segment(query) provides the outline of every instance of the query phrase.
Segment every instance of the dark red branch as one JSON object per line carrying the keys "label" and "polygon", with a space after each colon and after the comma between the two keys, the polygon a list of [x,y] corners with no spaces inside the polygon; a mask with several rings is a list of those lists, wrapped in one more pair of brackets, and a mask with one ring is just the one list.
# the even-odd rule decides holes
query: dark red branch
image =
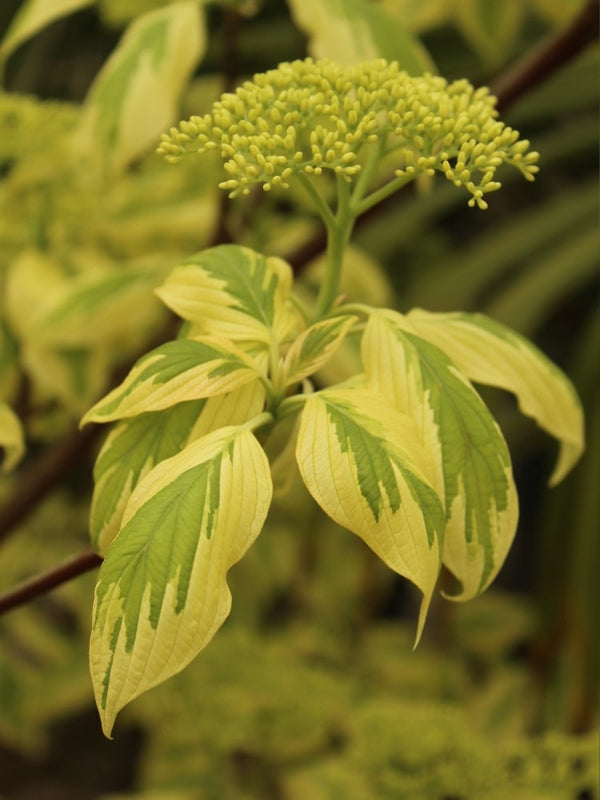
{"label": "dark red branch", "polygon": [[103,561],[102,557],[91,550],[87,550],[71,558],[67,561],[21,584],[0,597],[0,614],[25,604],[31,600],[84,573],[98,567]]}
{"label": "dark red branch", "polygon": [[4,540],[36,507],[59,483],[63,481],[70,470],[81,463],[102,431],[99,426],[90,426],[81,431],[75,429],[59,442],[51,446],[34,462],[20,473],[18,483],[14,491],[0,508],[0,543]]}
{"label": "dark red branch", "polygon": [[499,110],[504,111],[530,90],[547,79],[554,73],[584,50],[589,44],[598,38],[600,18],[600,3],[596,0],[589,0],[571,24],[548,39],[501,75],[492,83],[491,90],[498,100],[497,106]]}

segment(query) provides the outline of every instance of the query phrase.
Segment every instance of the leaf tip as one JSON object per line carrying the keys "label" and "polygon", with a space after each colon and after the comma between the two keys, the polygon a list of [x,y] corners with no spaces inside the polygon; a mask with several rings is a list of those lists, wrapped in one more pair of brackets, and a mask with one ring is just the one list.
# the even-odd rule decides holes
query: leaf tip
{"label": "leaf tip", "polygon": [[100,717],[103,735],[109,740],[111,741],[115,740],[112,734],[115,718],[114,714],[109,717],[104,714],[100,711]]}
{"label": "leaf tip", "polygon": [[417,625],[417,629],[413,646],[413,652],[415,651],[421,639],[426,619],[430,605],[432,596],[432,592],[431,591],[424,595],[421,603]]}
{"label": "leaf tip", "polygon": [[581,457],[585,449],[583,433],[575,441],[569,442],[562,442],[558,459],[554,468],[548,480],[548,486],[553,488],[561,482],[575,466]]}

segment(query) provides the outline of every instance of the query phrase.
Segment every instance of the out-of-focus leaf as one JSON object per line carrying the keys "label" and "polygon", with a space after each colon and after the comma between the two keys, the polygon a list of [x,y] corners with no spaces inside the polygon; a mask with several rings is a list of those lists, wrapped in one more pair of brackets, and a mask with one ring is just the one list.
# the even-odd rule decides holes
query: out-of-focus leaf
{"label": "out-of-focus leaf", "polygon": [[527,335],[532,335],[553,310],[554,306],[580,290],[587,284],[593,285],[598,269],[600,249],[600,232],[595,220],[592,226],[568,237],[551,251],[539,257],[503,291],[498,291],[495,297],[485,308],[486,313]]}
{"label": "out-of-focus leaf", "polygon": [[163,311],[152,297],[153,273],[107,271],[98,274],[96,264],[89,274],[69,275],[58,259],[38,250],[26,249],[9,266],[6,281],[6,307],[7,321],[20,346],[20,363],[29,375],[40,398],[59,398],[73,414],[79,415],[96,400],[105,387],[110,367],[117,359],[113,350],[118,344],[120,357],[129,354]]}
{"label": "out-of-focus leaf", "polygon": [[376,5],[365,0],[288,0],[294,21],[309,37],[311,55],[316,58],[327,58],[345,64],[372,60],[379,57],[398,61],[402,69],[413,75],[435,71],[432,60],[426,50],[398,21]]}
{"label": "out-of-focus leaf", "polygon": [[[480,234],[467,246],[436,262],[416,276],[408,289],[406,303],[441,311],[470,310],[480,306],[485,295],[494,286],[502,293],[502,287],[517,274],[517,280],[525,281],[532,265],[555,260],[557,250],[580,247],[585,254],[584,245],[577,243],[581,227],[596,222],[599,213],[597,183],[595,179],[587,184],[563,191]],[[572,275],[575,285],[580,279],[580,263],[568,261],[569,267],[558,283],[568,285]],[[538,297],[535,293],[536,303],[529,303],[531,314],[536,315],[538,311]],[[517,324],[511,323],[518,329],[531,334],[533,330],[531,326],[525,331]]]}
{"label": "out-of-focus leaf", "polygon": [[[49,744],[51,721],[63,719],[90,706],[90,684],[85,645],[89,634],[89,609],[93,593],[93,575],[89,574],[56,588],[51,595],[39,598],[0,617],[0,741],[15,753],[41,756],[44,746]],[[53,568],[85,546],[86,509],[84,501],[78,502],[72,494],[59,489],[41,505],[32,509],[26,521],[19,526],[18,533],[4,542],[0,569],[0,584],[3,592],[36,575]],[[2,795],[9,787],[7,771],[2,769]],[[61,536],[50,535],[58,521],[61,526]],[[2,482],[5,487],[11,479],[8,475]]]}
{"label": "out-of-focus leaf", "polygon": [[13,51],[29,38],[53,21],[86,7],[94,4],[97,0],[27,0],[18,11],[13,20],[0,45],[0,75],[4,63]]}
{"label": "out-of-focus leaf", "polygon": [[[582,327],[569,369],[580,391],[586,415],[586,449],[576,473],[571,475],[546,499],[539,527],[543,531],[538,568],[537,602],[542,622],[538,637],[541,648],[554,647],[559,650],[557,662],[553,662],[549,689],[544,698],[544,710],[551,726],[563,726],[565,719],[575,729],[590,726],[594,722],[600,679],[600,619],[596,611],[600,604],[600,583],[597,578],[597,565],[600,561],[600,540],[597,522],[600,517],[600,433],[599,370],[600,312],[596,307]],[[564,620],[562,626],[556,631],[556,619]]]}
{"label": "out-of-focus leaf", "polygon": [[484,62],[490,65],[499,63],[509,55],[518,35],[525,16],[525,4],[519,0],[461,0],[455,7],[456,19],[459,29]]}
{"label": "out-of-focus leaf", "polygon": [[[536,134],[535,145],[542,155],[542,163],[544,170],[552,161],[552,149],[562,146],[561,139],[576,140],[581,128],[591,137],[594,123],[597,132],[598,126],[597,108],[598,97],[594,89],[593,82],[598,73],[600,54],[596,48],[590,48],[568,66],[556,73],[534,90],[517,101],[507,114],[507,123],[520,130],[526,129],[531,125],[538,126],[541,121],[552,121],[552,126],[547,132]],[[577,121],[570,114],[582,115]],[[585,141],[587,137],[581,136],[581,142]],[[599,138],[596,132],[595,140]]]}
{"label": "out-of-focus leaf", "polygon": [[164,7],[180,0],[95,0],[102,19],[107,25],[117,27],[122,27],[134,20],[135,18],[140,17],[151,11]]}
{"label": "out-of-focus leaf", "polygon": [[33,96],[0,90],[0,161],[18,159],[34,156],[62,142],[73,129],[79,119],[80,105],[63,101],[40,99]]}
{"label": "out-of-focus leaf", "polygon": [[155,143],[159,135],[174,118],[179,97],[197,63],[203,54],[206,43],[202,9],[196,1],[189,0],[175,3],[148,13],[133,22],[95,80],[86,98],[78,138],[83,148],[97,155],[105,170],[110,174],[116,174]]}
{"label": "out-of-focus leaf", "polygon": [[17,416],[11,408],[4,402],[0,401],[0,449],[4,449],[4,457],[1,463],[2,471],[8,471],[15,467],[25,452],[25,446],[23,430],[20,422]]}
{"label": "out-of-focus leaf", "polygon": [[59,297],[68,284],[65,274],[56,260],[39,250],[25,249],[9,266],[5,283],[5,306],[8,323],[22,341],[29,339],[33,327],[44,314],[54,299]]}
{"label": "out-of-focus leaf", "polygon": [[83,274],[66,282],[63,290],[38,318],[30,332],[30,338],[41,338],[48,346],[67,347],[91,347],[103,343],[117,343],[136,331],[148,329],[150,323],[158,318],[161,309],[152,291],[156,282],[156,272],[151,270],[141,272],[131,271],[113,271],[100,275],[95,274],[89,275]]}
{"label": "out-of-focus leaf", "polygon": [[587,0],[531,0],[532,4],[540,14],[551,22],[557,24],[564,24],[574,17],[577,12],[582,8]]}
{"label": "out-of-focus leaf", "polygon": [[437,27],[447,21],[453,5],[449,0],[380,0],[379,6],[391,16],[395,17],[408,30],[412,32],[418,32]]}
{"label": "out-of-focus leaf", "polygon": [[19,356],[18,347],[13,335],[9,330],[5,320],[2,317],[0,311],[0,398],[7,400],[11,399],[18,386],[19,362]]}

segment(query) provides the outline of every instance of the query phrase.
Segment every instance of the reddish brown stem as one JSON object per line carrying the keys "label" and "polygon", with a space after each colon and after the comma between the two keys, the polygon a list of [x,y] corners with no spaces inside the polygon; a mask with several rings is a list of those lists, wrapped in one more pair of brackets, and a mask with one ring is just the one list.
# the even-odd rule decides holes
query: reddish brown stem
{"label": "reddish brown stem", "polygon": [[92,550],[86,550],[61,564],[24,582],[0,597],[0,614],[4,613],[27,603],[34,598],[50,591],[60,585],[71,580],[76,577],[99,566],[102,562],[103,558]]}
{"label": "reddish brown stem", "polygon": [[498,98],[497,106],[499,110],[504,111],[522,96],[549,77],[586,48],[589,44],[597,39],[600,17],[599,11],[600,7],[598,0],[589,0],[580,13],[567,27],[553,35],[515,64],[493,82],[491,88],[492,93]]}
{"label": "reddish brown stem", "polygon": [[57,444],[49,448],[34,462],[20,474],[18,485],[14,492],[0,508],[0,543],[15,529],[16,529],[59,482],[63,481],[70,470],[82,462],[91,447],[103,430],[98,426],[91,426],[81,431],[75,429]]}

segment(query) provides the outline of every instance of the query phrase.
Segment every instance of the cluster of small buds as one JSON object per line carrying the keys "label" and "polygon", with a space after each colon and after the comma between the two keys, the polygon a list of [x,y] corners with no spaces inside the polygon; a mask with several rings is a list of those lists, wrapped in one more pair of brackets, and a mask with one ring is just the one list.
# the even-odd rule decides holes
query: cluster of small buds
{"label": "cluster of small buds", "polygon": [[361,170],[368,146],[378,146],[382,156],[392,153],[397,160],[396,177],[441,172],[457,186],[463,186],[473,195],[468,204],[486,208],[484,195],[499,188],[500,184],[493,179],[497,168],[504,163],[513,164],[531,181],[537,171],[538,153],[528,152],[529,142],[498,120],[494,97],[484,88],[476,89],[464,79],[449,84],[441,77],[429,75],[414,77],[399,69],[398,63],[382,60],[352,65],[309,59],[280,64],[276,69],[258,75],[215,103],[210,114],[193,117],[163,135],[159,151],[172,163],[187,154],[218,150],[229,178],[218,185],[232,197],[249,192],[252,185],[261,183],[265,192],[276,186],[289,189],[289,179],[296,174],[320,175],[326,169],[351,180]]}

